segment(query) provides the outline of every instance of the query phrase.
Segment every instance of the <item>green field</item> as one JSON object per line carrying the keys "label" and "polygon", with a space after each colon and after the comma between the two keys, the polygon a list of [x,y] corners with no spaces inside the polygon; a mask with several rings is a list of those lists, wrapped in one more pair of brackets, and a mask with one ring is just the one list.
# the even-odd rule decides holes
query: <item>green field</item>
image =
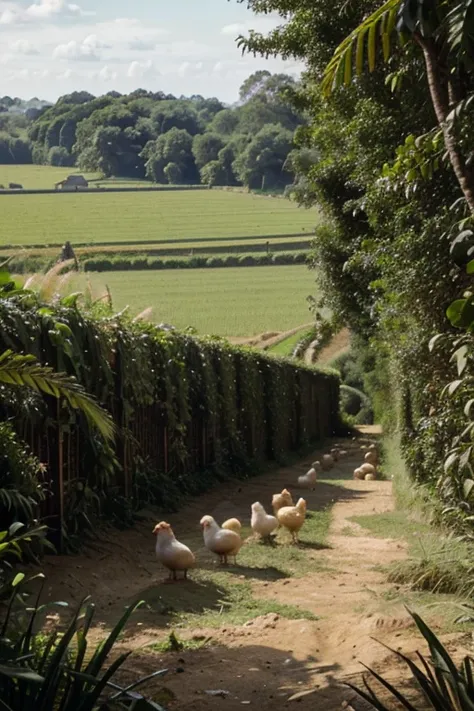
{"label": "green field", "polygon": [[96,173],[84,173],[76,168],[66,167],[61,168],[48,166],[34,165],[0,165],[0,184],[7,188],[10,182],[20,184],[26,189],[54,189],[55,184],[66,178],[69,174],[80,173],[88,180],[97,179],[100,175]]}
{"label": "green field", "polygon": [[89,193],[29,195],[5,195],[0,197],[0,244],[30,245],[62,243],[66,240],[76,243],[118,243],[126,241],[144,241],[155,242],[172,239],[219,239],[235,237],[280,235],[312,232],[318,219],[317,211],[300,209],[289,200],[233,191],[208,190],[204,191],[179,191],[116,193]]}
{"label": "green field", "polygon": [[181,270],[150,272],[132,271],[82,275],[70,286],[73,290],[84,287],[85,280],[90,281],[95,295],[102,294],[107,283],[111,291],[115,310],[120,310],[129,304],[131,313],[136,314],[149,307],[153,308],[152,321],[169,323],[179,328],[194,327],[202,334],[211,334],[227,336],[250,336],[269,331],[284,331],[312,321],[306,301],[307,295],[315,295],[315,277],[305,266],[292,266]]}

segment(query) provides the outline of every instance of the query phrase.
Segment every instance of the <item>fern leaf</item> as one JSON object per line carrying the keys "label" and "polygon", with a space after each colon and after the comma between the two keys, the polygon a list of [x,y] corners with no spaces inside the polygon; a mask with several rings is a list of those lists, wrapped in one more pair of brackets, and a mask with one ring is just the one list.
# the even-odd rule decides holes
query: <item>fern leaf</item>
{"label": "fern leaf", "polygon": [[97,402],[93,397],[89,395],[75,379],[63,373],[59,373],[47,366],[40,366],[32,356],[19,354],[15,354],[10,350],[0,354],[0,383],[22,387],[27,387],[39,392],[59,398],[64,398],[72,408],[82,411],[89,423],[97,429],[105,439],[113,439],[115,432],[115,428],[112,418]]}

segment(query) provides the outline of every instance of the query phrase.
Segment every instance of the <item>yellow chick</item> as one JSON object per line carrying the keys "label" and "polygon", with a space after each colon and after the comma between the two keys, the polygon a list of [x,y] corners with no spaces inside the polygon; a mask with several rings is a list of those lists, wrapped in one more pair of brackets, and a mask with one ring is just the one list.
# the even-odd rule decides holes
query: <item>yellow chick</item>
{"label": "yellow chick", "polygon": [[287,489],[283,489],[281,493],[273,495],[272,500],[272,505],[274,513],[276,516],[279,509],[286,506],[293,506],[294,504],[292,497],[290,493]]}
{"label": "yellow chick", "polygon": [[242,528],[241,523],[238,519],[234,518],[232,518],[223,522],[221,528],[233,531],[239,535],[240,535],[241,529]]}
{"label": "yellow chick", "polygon": [[241,536],[233,530],[228,530],[220,527],[212,516],[206,515],[201,519],[200,524],[203,530],[204,544],[210,551],[218,555],[221,563],[228,564],[228,556],[233,556],[235,558],[242,544]]}
{"label": "yellow chick", "polygon": [[298,534],[305,521],[306,511],[306,502],[304,499],[300,498],[295,506],[286,506],[279,509],[277,516],[279,523],[291,533],[294,543],[298,543]]}
{"label": "yellow chick", "polygon": [[187,546],[176,540],[171,525],[163,521],[155,526],[153,532],[156,536],[156,556],[159,562],[170,571],[170,578],[177,579],[177,571],[184,571],[184,579],[187,579],[187,570],[195,565],[195,556]]}

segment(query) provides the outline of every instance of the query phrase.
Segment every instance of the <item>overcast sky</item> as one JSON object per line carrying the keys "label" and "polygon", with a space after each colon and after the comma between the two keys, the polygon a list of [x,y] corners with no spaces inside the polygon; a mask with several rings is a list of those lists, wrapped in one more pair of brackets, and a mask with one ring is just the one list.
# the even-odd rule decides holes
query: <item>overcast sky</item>
{"label": "overcast sky", "polygon": [[97,95],[113,89],[124,92],[139,88],[164,91],[174,94],[216,96],[229,103],[237,99],[239,86],[249,74],[261,68],[298,74],[302,66],[296,63],[242,56],[235,43],[236,36],[250,28],[265,32],[278,24],[277,18],[256,18],[245,6],[233,0],[59,0],[0,0],[0,94],[30,98],[34,95],[49,101],[74,90],[85,89]]}

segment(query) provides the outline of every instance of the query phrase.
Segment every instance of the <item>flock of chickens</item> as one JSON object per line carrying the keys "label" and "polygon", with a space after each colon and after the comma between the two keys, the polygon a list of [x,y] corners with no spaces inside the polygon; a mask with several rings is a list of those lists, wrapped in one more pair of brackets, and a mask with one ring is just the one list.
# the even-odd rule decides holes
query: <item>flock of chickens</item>
{"label": "flock of chickens", "polygon": [[[300,497],[295,505],[291,494],[286,488],[279,493],[272,496],[273,515],[267,514],[263,505],[259,501],[251,505],[251,527],[254,534],[267,542],[271,540],[271,535],[280,527],[286,529],[291,535],[294,543],[298,543],[298,534],[305,521],[306,515],[306,500]],[[221,564],[228,565],[228,558],[233,558],[235,564],[237,555],[243,544],[241,533],[242,523],[236,518],[228,519],[220,527],[212,516],[206,515],[201,519],[200,524],[202,528],[205,548],[217,555]],[[159,562],[170,571],[170,578],[177,580],[177,571],[183,571],[186,580],[188,570],[196,564],[195,555],[187,546],[177,540],[169,523],[162,521],[155,526],[153,532],[156,536],[156,555]],[[347,452],[338,445],[333,448],[329,454],[324,454],[321,461],[315,461],[307,473],[298,477],[297,483],[300,488],[314,489],[319,471],[329,471],[339,459],[347,456]],[[354,478],[372,480],[376,478],[377,455],[376,446],[372,443],[368,448],[363,464],[354,471]]]}

